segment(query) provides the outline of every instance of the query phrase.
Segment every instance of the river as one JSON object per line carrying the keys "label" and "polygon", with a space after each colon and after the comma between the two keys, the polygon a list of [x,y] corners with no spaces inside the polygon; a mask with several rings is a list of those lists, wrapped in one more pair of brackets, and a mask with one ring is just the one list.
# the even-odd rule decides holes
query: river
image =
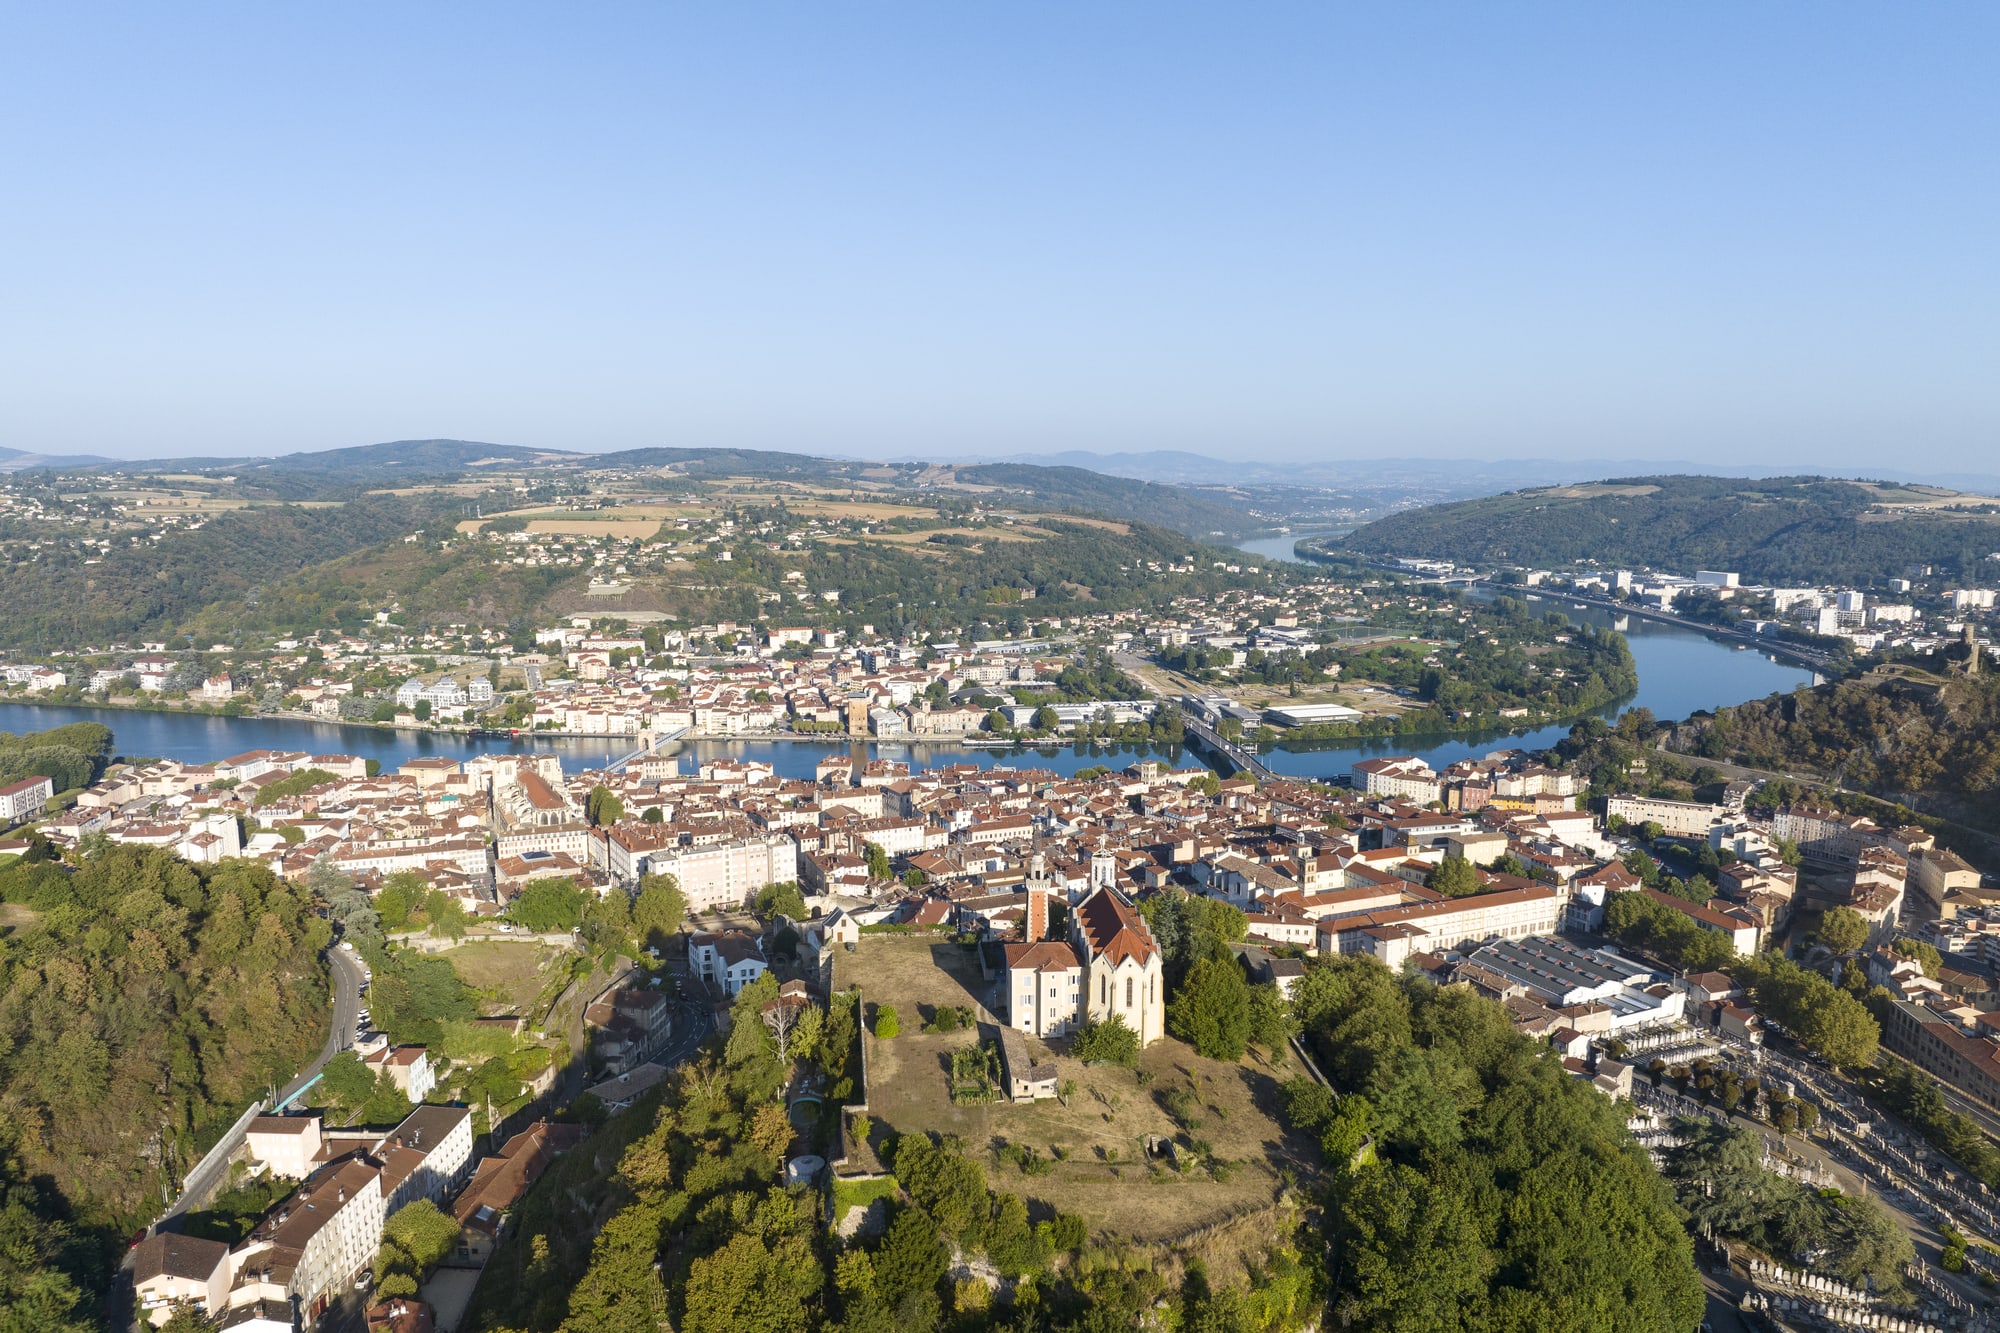
{"label": "river", "polygon": [[1302,541],[1344,534],[1351,529],[1299,532],[1290,535],[1258,538],[1237,543],[1238,549],[1270,559],[1294,563],[1307,563],[1298,557],[1295,550],[1295,544]]}
{"label": "river", "polygon": [[[120,754],[204,762],[258,749],[350,754],[378,760],[388,770],[413,757],[554,751],[571,772],[599,765],[633,750],[630,738],[487,738],[290,719],[212,717],[184,713],[0,703],[0,729],[20,734],[86,720],[112,728]],[[1602,713],[1609,720],[1628,707],[1645,706],[1662,719],[1672,719],[1811,683],[1813,673],[1691,630],[1633,617],[1624,626],[1637,666],[1640,685],[1634,697]],[[811,779],[819,759],[836,752],[895,759],[923,768],[963,763],[1047,768],[1066,774],[1098,763],[1120,768],[1153,751],[1143,746],[1077,745],[1007,748],[938,743],[752,740],[688,740],[668,748],[689,771],[706,759],[735,758],[768,762],[781,777]],[[1446,736],[1401,736],[1345,741],[1314,748],[1277,748],[1264,755],[1266,765],[1281,773],[1322,779],[1344,774],[1356,759],[1385,754],[1418,754],[1437,766],[1500,748],[1546,749],[1567,734],[1570,723],[1517,732]],[[1599,626],[1613,623],[1610,614],[1550,595],[1535,604]],[[1174,749],[1162,756],[1179,763],[1186,757]]]}

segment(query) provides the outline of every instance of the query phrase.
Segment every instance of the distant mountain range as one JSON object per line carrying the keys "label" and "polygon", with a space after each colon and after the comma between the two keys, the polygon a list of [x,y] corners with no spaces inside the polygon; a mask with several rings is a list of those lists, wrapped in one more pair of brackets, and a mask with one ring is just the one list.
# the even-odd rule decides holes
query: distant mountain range
{"label": "distant mountain range", "polygon": [[472,478],[484,472],[522,469],[574,474],[596,470],[672,468],[691,481],[747,476],[840,486],[853,482],[895,482],[916,488],[950,479],[995,488],[995,497],[1041,510],[1073,509],[1145,521],[1205,539],[1235,539],[1274,529],[1278,525],[1256,513],[1238,496],[1068,468],[1042,465],[884,463],[772,451],[725,448],[646,448],[597,454],[460,440],[432,439],[398,441],[265,458],[184,458],[148,461],[86,460],[72,470],[113,470],[138,475],[169,473],[228,478],[250,495],[279,500],[350,499],[376,488],[416,486]]}
{"label": "distant mountain range", "polygon": [[1576,460],[1395,457],[1274,462],[1253,460],[1227,461],[1187,451],[1118,452],[1067,451],[1054,453],[1001,455],[990,461],[1082,468],[1106,474],[1180,485],[1306,485],[1350,489],[1447,483],[1486,493],[1532,486],[1559,485],[1618,476],[1698,475],[1755,479],[1798,475],[1802,470],[1828,476],[1916,482],[1984,494],[2000,494],[2000,474],[1956,473],[1919,473],[1893,467],[1802,469],[1797,465],[1739,465],[1624,458],[1597,458]]}
{"label": "distant mountain range", "polygon": [[[1006,464],[1079,469],[1103,475],[1178,486],[1297,486],[1359,491],[1442,488],[1467,496],[1621,476],[1694,475],[1767,479],[1801,474],[1798,465],[1743,465],[1608,457],[1583,459],[1378,457],[1293,460],[1222,459],[1182,450],[1101,453],[1081,450],[960,457],[945,454],[901,455],[877,460],[738,448],[654,447],[597,453],[448,439],[408,440],[265,457],[200,457],[127,461],[91,455],[57,456],[0,448],[0,472],[44,467],[60,470],[106,468],[148,473],[179,470],[246,474],[434,474],[533,461],[558,466],[630,467],[719,464],[739,473],[844,475],[870,461],[898,464]],[[1984,494],[2000,494],[2000,473],[1931,473],[1871,465],[1867,468],[1804,469],[1817,475],[1916,482]]]}
{"label": "distant mountain range", "polygon": [[88,455],[49,455],[0,447],[0,473],[40,469],[65,470],[77,470],[115,464],[117,460]]}

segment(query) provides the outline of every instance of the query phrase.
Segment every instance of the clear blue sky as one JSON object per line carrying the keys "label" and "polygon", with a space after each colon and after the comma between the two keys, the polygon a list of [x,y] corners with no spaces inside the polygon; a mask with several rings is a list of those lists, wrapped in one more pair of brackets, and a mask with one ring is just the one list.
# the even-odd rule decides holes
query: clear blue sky
{"label": "clear blue sky", "polygon": [[435,435],[578,449],[724,444],[880,455],[1170,448],[1270,459],[1380,454],[1674,458],[1916,470],[1993,469],[2000,445],[2000,6],[1978,4],[1026,4],[205,4],[11,4],[0,17],[0,445],[43,452],[266,454]]}

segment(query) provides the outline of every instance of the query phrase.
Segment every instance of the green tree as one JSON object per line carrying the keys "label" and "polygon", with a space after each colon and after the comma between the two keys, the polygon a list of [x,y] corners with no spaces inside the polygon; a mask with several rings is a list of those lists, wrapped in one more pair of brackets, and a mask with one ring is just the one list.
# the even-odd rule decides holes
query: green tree
{"label": "green tree", "polygon": [[639,891],[632,910],[632,927],[641,942],[652,947],[661,948],[678,932],[685,919],[686,903],[675,876],[662,873],[650,873],[641,878]]}
{"label": "green tree", "polygon": [[874,1027],[874,1035],[881,1040],[889,1040],[898,1036],[900,1032],[899,1014],[893,1005],[882,1004],[877,1006]]}
{"label": "green tree", "polygon": [[320,1086],[325,1096],[335,1105],[351,1110],[358,1108],[366,1102],[374,1090],[375,1076],[362,1063],[358,1055],[350,1050],[335,1055],[322,1070]]}
{"label": "green tree", "polygon": [[780,1155],[793,1139],[793,1130],[784,1107],[775,1102],[758,1108],[752,1119],[749,1138],[760,1150],[773,1157]]}
{"label": "green tree", "polygon": [[1844,906],[1835,906],[1823,914],[1817,934],[1818,941],[1838,955],[1854,952],[1866,944],[1870,931],[1868,920],[1854,909]]}
{"label": "green tree", "polygon": [[888,880],[893,878],[891,860],[886,850],[873,841],[864,843],[864,853],[870,878],[876,880]]}
{"label": "green tree", "polygon": [[508,919],[534,933],[559,933],[575,929],[582,921],[586,894],[571,881],[564,878],[541,878],[533,881],[516,896],[505,913]]}
{"label": "green tree", "polygon": [[409,1114],[411,1104],[407,1096],[396,1084],[386,1069],[377,1076],[373,1089],[359,1108],[355,1118],[362,1124],[380,1126],[398,1123]]}
{"label": "green tree", "polygon": [[1746,961],[1739,970],[1739,980],[1744,981],[1757,1008],[1793,1033],[1801,1045],[1833,1063],[1846,1068],[1864,1068],[1873,1063],[1881,1029],[1860,1000],[1817,973],[1805,969],[1773,952]]}
{"label": "green tree", "polygon": [[714,1253],[693,1260],[685,1289],[685,1315],[680,1327],[688,1333],[799,1333],[820,1326],[816,1302],[824,1279],[820,1261],[802,1236],[780,1236],[770,1244],[755,1234],[740,1233]]}
{"label": "green tree", "polygon": [[463,902],[456,897],[441,890],[430,890],[424,897],[424,910],[430,922],[429,932],[432,936],[457,940],[462,939],[466,930],[468,917]]}
{"label": "green tree", "polygon": [[1943,965],[1942,955],[1935,946],[1923,941],[1909,938],[1898,938],[1892,946],[1896,954],[1917,959],[1926,978],[1935,979],[1940,975]]}
{"label": "green tree", "polygon": [[771,919],[783,915],[795,921],[804,921],[807,916],[807,909],[802,895],[795,881],[786,881],[768,885],[757,894],[753,904],[759,914]]}
{"label": "green tree", "polygon": [[1476,867],[1464,857],[1454,854],[1445,857],[1426,877],[1426,886],[1448,898],[1464,897],[1477,893],[1481,887],[1481,881]]}
{"label": "green tree", "polygon": [[428,721],[432,715],[432,703],[427,699],[418,699],[412,710],[412,714],[417,721],[421,722]]}
{"label": "green tree", "polygon": [[[0,1203],[0,1328],[9,1333],[88,1333],[99,1326],[84,1306],[84,1293],[66,1266],[74,1241],[70,1226],[42,1204],[38,1189],[24,1182],[12,1185]],[[0,1183],[11,1182],[11,1176],[0,1168]]]}
{"label": "green tree", "polygon": [[873,1289],[877,1298],[893,1316],[898,1329],[924,1330],[936,1327],[941,1312],[937,1289],[950,1265],[950,1252],[941,1235],[939,1224],[920,1208],[907,1206],[895,1215],[872,1259]]}
{"label": "green tree", "polygon": [[933,1220],[945,1235],[969,1245],[976,1243],[987,1211],[988,1193],[985,1176],[979,1165],[948,1144],[935,1142],[926,1134],[919,1132],[902,1135],[894,1150],[894,1174],[914,1203]]}
{"label": "green tree", "polygon": [[591,789],[586,799],[585,813],[588,822],[594,827],[617,823],[624,816],[623,804],[619,797],[606,786],[599,784]]}
{"label": "green tree", "polygon": [[1464,1312],[1488,1307],[1495,1255],[1481,1240],[1476,1212],[1462,1185],[1448,1173],[1429,1178],[1408,1166],[1394,1164],[1361,1171],[1341,1211],[1351,1269],[1352,1311],[1360,1325],[1412,1331],[1468,1329]]}
{"label": "green tree", "polygon": [[410,871],[402,871],[388,877],[374,898],[374,907],[380,919],[381,929],[386,932],[400,931],[407,927],[411,915],[422,901],[426,886],[421,877]]}
{"label": "green tree", "polygon": [[1139,1053],[1138,1035],[1119,1014],[1113,1014],[1101,1021],[1087,1020],[1077,1029],[1072,1039],[1071,1053],[1075,1058],[1088,1064],[1107,1063],[1130,1067],[1136,1066]]}
{"label": "green tree", "polygon": [[375,1269],[378,1285],[392,1273],[404,1274],[414,1280],[411,1284],[413,1290],[422,1277],[448,1257],[458,1242],[460,1229],[456,1221],[427,1199],[419,1199],[400,1208],[385,1221]]}
{"label": "green tree", "polygon": [[1250,988],[1249,1040],[1282,1059],[1285,1048],[1294,1032],[1290,1005],[1275,983],[1265,983]]}
{"label": "green tree", "polygon": [[1031,723],[1032,728],[1039,731],[1053,731],[1059,726],[1059,719],[1053,707],[1045,704],[1037,708],[1032,716]]}
{"label": "green tree", "polygon": [[664,1204],[643,1198],[613,1213],[596,1233],[588,1267],[569,1295],[567,1317],[562,1323],[563,1333],[628,1333],[632,1330],[659,1328],[668,1303],[657,1261]]}
{"label": "green tree", "polygon": [[1250,988],[1236,959],[1225,951],[1197,961],[1167,1005],[1167,1030],[1189,1043],[1205,1058],[1236,1061],[1244,1054],[1251,1033]]}

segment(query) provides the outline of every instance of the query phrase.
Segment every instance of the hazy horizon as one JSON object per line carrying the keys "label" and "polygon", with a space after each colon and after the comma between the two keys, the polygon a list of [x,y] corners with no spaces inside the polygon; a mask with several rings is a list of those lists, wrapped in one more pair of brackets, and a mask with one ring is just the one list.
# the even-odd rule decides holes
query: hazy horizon
{"label": "hazy horizon", "polygon": [[1200,6],[659,10],[652,7],[290,10],[234,5],[15,10],[0,29],[0,101],[18,131],[1,152],[18,201],[0,222],[14,265],[0,328],[0,447],[135,458],[272,455],[445,436],[593,452],[645,446],[736,447],[877,458],[1176,451],[1275,465],[1375,459],[1660,459],[1805,472],[1981,473],[2000,449],[2000,255],[1991,244],[2000,192],[1986,161],[2000,96],[1988,66],[2000,13],[1968,5],[1925,12],[1784,2],[1765,6],[1217,10]]}
{"label": "hazy horizon", "polygon": [[[1344,465],[1369,465],[1386,473],[1402,469],[1418,473],[1449,466],[1468,477],[1477,476],[1490,482],[1493,471],[1516,467],[1583,480],[1639,475],[1710,474],[1750,478],[1797,475],[1978,485],[2000,491],[2000,464],[1989,464],[1994,470],[1909,468],[1886,462],[1860,466],[1840,467],[1666,458],[1598,458],[1493,457],[1405,454],[1305,460],[1243,456],[1227,459],[1193,450],[1062,451],[1022,451],[967,454],[938,451],[895,454],[832,450],[773,450],[850,461],[959,464],[1018,462],[1058,466],[1080,466],[1125,476],[1177,481],[1160,475],[1178,462],[1213,464],[1217,476],[1179,481],[1193,486],[1235,480],[1264,483],[1281,479],[1266,473],[1301,468],[1301,480],[1314,485],[1328,485],[1332,477],[1311,474],[1312,469],[1333,469]],[[187,459],[246,460],[439,440],[462,444],[531,449],[585,455],[619,452],[618,448],[593,449],[445,436],[369,442],[363,445],[335,445],[326,450],[274,450],[269,453],[171,456],[162,454],[98,455],[117,463],[146,463]],[[1524,475],[1519,484],[1524,487],[1551,483],[1548,476]],[[0,446],[0,463],[6,463],[8,446]]]}

